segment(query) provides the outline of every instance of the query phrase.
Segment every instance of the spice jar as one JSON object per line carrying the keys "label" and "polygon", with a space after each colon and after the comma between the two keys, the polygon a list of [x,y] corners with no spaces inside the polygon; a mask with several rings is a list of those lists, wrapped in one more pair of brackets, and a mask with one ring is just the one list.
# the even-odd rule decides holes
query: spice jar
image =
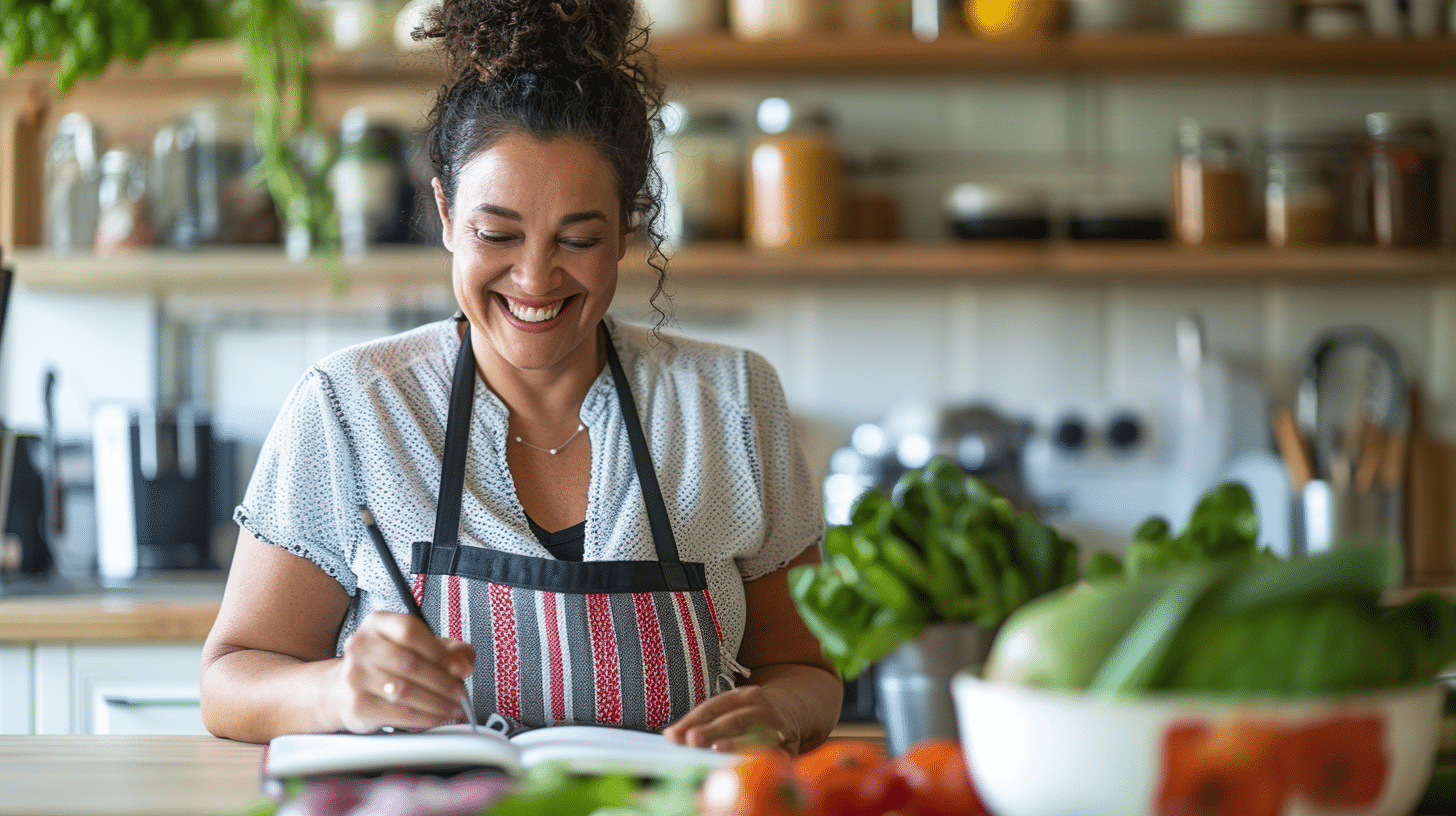
{"label": "spice jar", "polygon": [[1353,232],[1356,240],[1381,246],[1416,246],[1437,244],[1440,238],[1439,183],[1441,152],[1434,128],[1429,119],[1417,116],[1403,116],[1381,112],[1366,116],[1366,136],[1357,154],[1353,177]]}
{"label": "spice jar", "polygon": [[810,246],[837,241],[843,236],[845,197],[844,171],[840,151],[831,133],[827,116],[821,111],[800,111],[781,98],[771,98],[760,104],[758,118],[763,133],[751,150],[748,165],[745,219],[748,242],[756,247],[781,248]]}
{"label": "spice jar", "polygon": [[98,198],[100,215],[95,235],[95,250],[98,255],[103,256],[150,245],[153,241],[147,196],[145,165],[139,157],[124,148],[114,148],[103,154],[101,161],[101,179]]}
{"label": "spice jar", "polygon": [[1246,165],[1237,139],[1228,131],[1205,129],[1192,120],[1184,120],[1177,130],[1177,152],[1172,181],[1175,234],[1182,243],[1193,245],[1245,241],[1250,235],[1249,190]]}
{"label": "spice jar", "polygon": [[676,103],[671,103],[662,111],[669,148],[662,172],[668,191],[667,212],[669,237],[692,241],[742,240],[743,234],[743,145],[739,130],[731,113],[713,110],[691,111]]}
{"label": "spice jar", "polygon": [[1340,184],[1337,174],[1338,162],[1334,159],[1349,142],[1338,141],[1334,136],[1308,133],[1271,132],[1265,135],[1264,153],[1265,157],[1264,218],[1266,239],[1271,246],[1313,245],[1330,243],[1338,239]]}
{"label": "spice jar", "polygon": [[346,257],[357,260],[371,243],[407,243],[409,236],[409,221],[414,195],[401,137],[392,128],[371,122],[365,108],[357,107],[346,111],[341,121],[339,157],[329,171],[328,180],[338,218],[342,250]]}

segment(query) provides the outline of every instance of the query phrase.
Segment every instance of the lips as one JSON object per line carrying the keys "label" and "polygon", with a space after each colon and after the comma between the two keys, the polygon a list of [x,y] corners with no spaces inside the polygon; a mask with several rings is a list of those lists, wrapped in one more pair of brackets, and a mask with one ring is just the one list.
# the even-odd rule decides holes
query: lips
{"label": "lips", "polygon": [[549,301],[521,301],[496,293],[503,309],[514,324],[521,328],[529,330],[541,330],[549,327],[555,323],[565,309],[575,297],[575,294],[559,300]]}

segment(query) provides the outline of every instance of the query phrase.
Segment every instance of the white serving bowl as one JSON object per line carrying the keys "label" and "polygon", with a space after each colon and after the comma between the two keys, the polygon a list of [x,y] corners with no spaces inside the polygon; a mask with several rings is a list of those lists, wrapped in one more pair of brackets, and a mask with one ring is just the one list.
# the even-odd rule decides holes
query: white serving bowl
{"label": "white serving bowl", "polygon": [[[1429,782],[1438,748],[1445,685],[1437,682],[1388,691],[1284,701],[1238,701],[1165,693],[1129,698],[1106,697],[984,681],[967,668],[953,676],[952,691],[968,767],[981,798],[996,816],[1170,816],[1199,812],[1241,816],[1410,816]],[[1179,808],[1202,796],[1203,808]]]}

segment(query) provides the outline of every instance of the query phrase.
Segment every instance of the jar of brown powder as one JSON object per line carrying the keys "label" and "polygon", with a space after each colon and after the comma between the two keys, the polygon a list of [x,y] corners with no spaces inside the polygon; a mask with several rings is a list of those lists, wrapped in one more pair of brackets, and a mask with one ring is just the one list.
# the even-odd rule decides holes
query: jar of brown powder
{"label": "jar of brown powder", "polygon": [[1203,128],[1198,122],[1185,119],[1179,126],[1176,139],[1177,153],[1172,176],[1172,198],[1176,237],[1180,242],[1192,245],[1229,243],[1247,240],[1251,237],[1250,197],[1247,167],[1237,138],[1229,131]]}

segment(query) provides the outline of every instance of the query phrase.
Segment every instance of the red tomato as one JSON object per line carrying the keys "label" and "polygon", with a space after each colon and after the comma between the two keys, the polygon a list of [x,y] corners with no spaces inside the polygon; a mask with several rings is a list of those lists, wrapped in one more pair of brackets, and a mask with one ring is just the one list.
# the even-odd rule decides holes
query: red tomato
{"label": "red tomato", "polygon": [[959,741],[946,738],[932,738],[916,742],[893,761],[896,769],[908,788],[908,800],[899,810],[900,816],[991,816],[975,789]]}
{"label": "red tomato", "polygon": [[794,766],[808,793],[813,813],[819,816],[877,816],[899,808],[906,800],[908,792],[889,758],[877,744],[859,740],[838,740],[829,742],[796,758]]}
{"label": "red tomato", "polygon": [[699,794],[699,816],[808,816],[807,798],[789,757],[781,751],[764,751],[745,754],[729,764],[713,769],[705,779]]}

